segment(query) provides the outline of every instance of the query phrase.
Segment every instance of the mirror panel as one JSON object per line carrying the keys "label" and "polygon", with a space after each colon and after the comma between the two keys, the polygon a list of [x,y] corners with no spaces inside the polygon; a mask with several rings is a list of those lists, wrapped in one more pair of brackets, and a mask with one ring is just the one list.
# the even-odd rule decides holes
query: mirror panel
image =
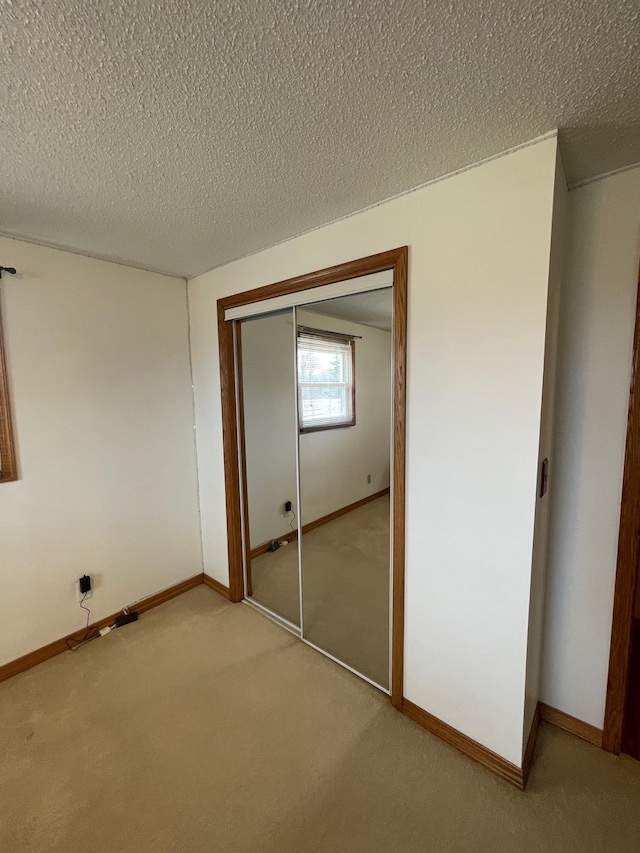
{"label": "mirror panel", "polygon": [[245,589],[247,597],[295,626],[300,627],[299,568],[297,538],[297,502],[296,446],[297,442],[295,360],[294,309],[287,310],[250,318],[236,325],[236,345],[238,369],[240,440],[244,471]]}
{"label": "mirror panel", "polygon": [[392,333],[392,287],[297,308],[297,331],[299,432],[303,638],[384,688],[389,689],[390,514]]}

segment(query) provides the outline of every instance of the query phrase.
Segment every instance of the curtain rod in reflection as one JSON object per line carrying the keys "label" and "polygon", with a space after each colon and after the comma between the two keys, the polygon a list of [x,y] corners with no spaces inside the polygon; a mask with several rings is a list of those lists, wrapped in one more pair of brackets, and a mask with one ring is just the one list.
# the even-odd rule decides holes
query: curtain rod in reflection
{"label": "curtain rod in reflection", "polygon": [[298,325],[298,334],[302,333],[309,336],[328,337],[344,340],[351,340],[362,339],[362,336],[345,334],[326,330],[316,329],[304,326]]}

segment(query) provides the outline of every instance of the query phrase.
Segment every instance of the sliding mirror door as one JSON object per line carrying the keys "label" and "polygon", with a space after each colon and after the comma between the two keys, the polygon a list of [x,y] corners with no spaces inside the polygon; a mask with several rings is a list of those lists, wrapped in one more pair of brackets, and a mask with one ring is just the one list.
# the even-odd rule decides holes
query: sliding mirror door
{"label": "sliding mirror door", "polygon": [[245,592],[248,599],[296,627],[300,624],[299,569],[297,538],[297,502],[295,344],[293,308],[250,318],[236,324],[236,343],[239,395],[240,445],[243,469]]}
{"label": "sliding mirror door", "polygon": [[302,638],[385,689],[389,689],[390,510],[392,371],[392,287],[300,306],[297,311],[297,369],[301,523]]}

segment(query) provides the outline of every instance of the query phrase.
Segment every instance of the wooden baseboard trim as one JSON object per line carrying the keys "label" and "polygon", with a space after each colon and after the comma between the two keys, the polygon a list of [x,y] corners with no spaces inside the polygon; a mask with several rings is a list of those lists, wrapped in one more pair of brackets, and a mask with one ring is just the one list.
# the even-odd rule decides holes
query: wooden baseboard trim
{"label": "wooden baseboard trim", "polygon": [[[305,534],[344,515],[386,495],[391,491],[388,487],[376,493],[368,496],[311,522],[302,526],[302,533]],[[254,559],[259,556],[268,552],[270,548],[271,540],[258,546],[250,551],[250,559]],[[280,543],[289,542],[297,538],[297,531],[295,530],[274,540]]]}
{"label": "wooden baseboard trim", "polygon": [[525,783],[523,770],[442,721],[408,700],[403,698],[401,709],[406,716],[496,775],[502,778],[519,789],[524,791]]}
{"label": "wooden baseboard trim", "polygon": [[[182,594],[190,590],[203,583],[203,573],[199,574],[158,593],[144,599],[129,606],[129,610],[134,610],[141,614]],[[111,620],[107,620],[108,625]]]}
{"label": "wooden baseboard trim", "polygon": [[316,520],[302,526],[302,533],[304,534],[340,517],[369,503],[389,494],[390,488],[386,488],[335,511]]}
{"label": "wooden baseboard trim", "polygon": [[[84,638],[86,629],[81,629],[70,634],[0,667],[0,682],[12,677],[33,667],[69,649],[67,641],[79,642]],[[201,573],[154,595],[129,605],[129,609],[134,610],[141,614],[203,583],[205,576]],[[118,612],[92,623],[89,627],[98,630],[112,624],[122,611]]]}
{"label": "wooden baseboard trim", "polygon": [[[249,558],[252,560],[270,551],[271,541],[263,543],[250,551]],[[274,540],[281,544],[285,542],[290,542],[297,539],[297,529],[289,533]]]}
{"label": "wooden baseboard trim", "polygon": [[208,587],[226,599],[230,601],[231,599],[230,589],[215,579],[205,573],[202,577],[204,585]]}
{"label": "wooden baseboard trim", "polygon": [[577,737],[597,747],[602,748],[603,734],[602,730],[581,720],[544,703],[539,703],[540,713],[541,719],[552,724]]}

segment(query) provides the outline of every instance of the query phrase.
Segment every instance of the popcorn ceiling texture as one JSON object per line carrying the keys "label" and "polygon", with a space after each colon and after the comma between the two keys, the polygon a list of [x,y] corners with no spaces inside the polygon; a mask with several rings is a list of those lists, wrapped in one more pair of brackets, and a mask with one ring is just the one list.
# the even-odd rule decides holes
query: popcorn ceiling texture
{"label": "popcorn ceiling texture", "polygon": [[640,161],[640,25],[638,0],[504,0],[434,0],[305,0],[140,0],[115,3],[102,0],[0,0],[0,231],[187,277],[340,217],[559,127],[569,182],[574,182]]}

